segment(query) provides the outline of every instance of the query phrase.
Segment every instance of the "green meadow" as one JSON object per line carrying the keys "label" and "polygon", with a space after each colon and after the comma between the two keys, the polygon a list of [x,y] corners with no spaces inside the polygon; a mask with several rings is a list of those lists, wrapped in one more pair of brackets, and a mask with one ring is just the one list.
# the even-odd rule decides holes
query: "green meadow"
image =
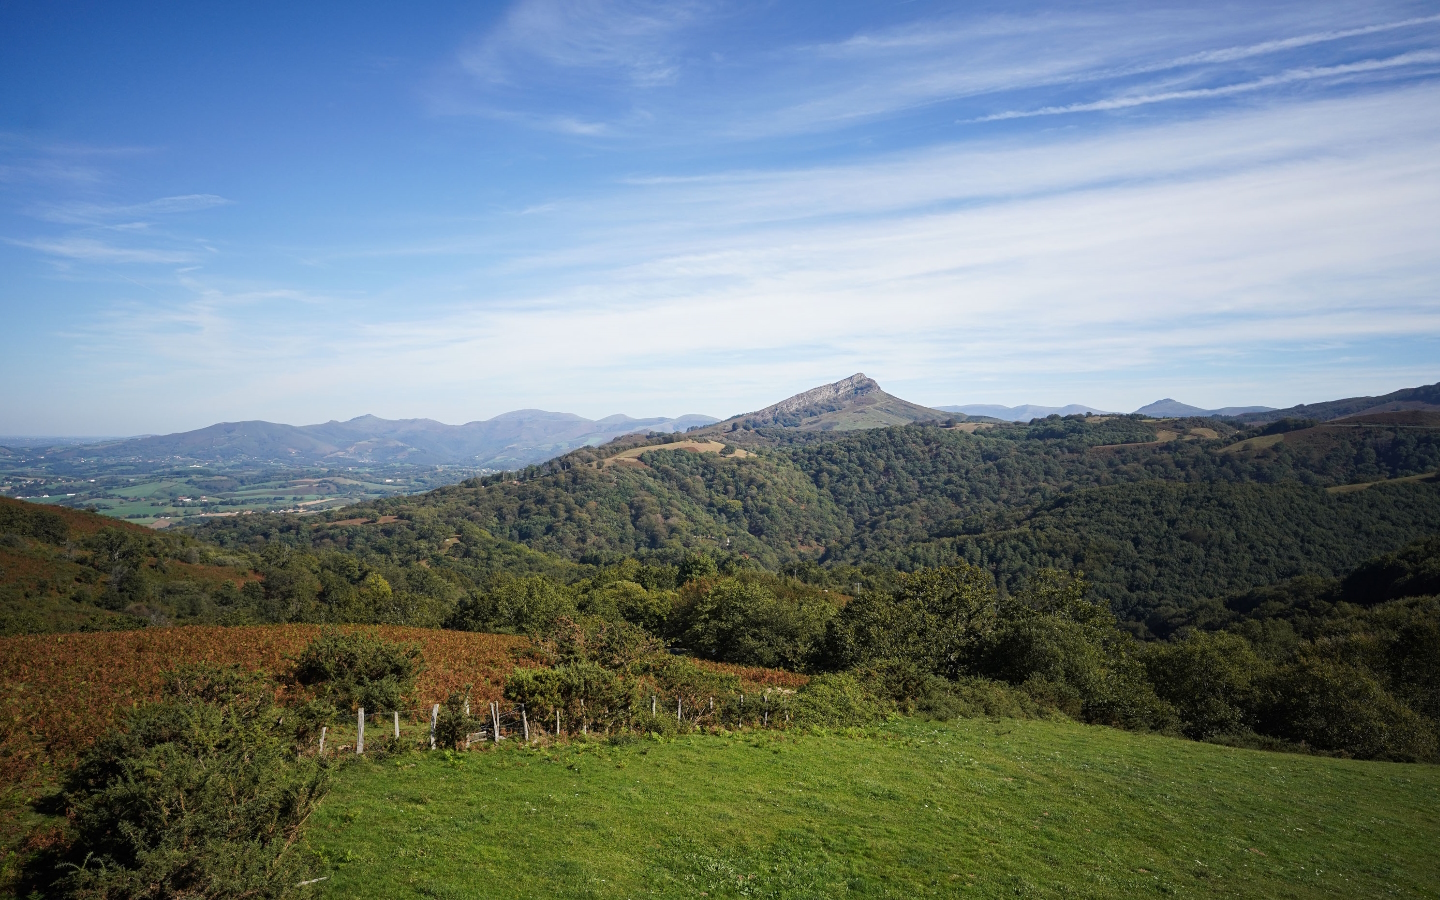
{"label": "green meadow", "polygon": [[935,724],[906,719],[871,729],[821,733],[730,733],[451,753],[437,752],[351,762],[342,769],[306,840],[319,861],[317,896],[340,898],[917,897],[1076,897],[1191,896],[1306,897],[1436,896],[1440,889],[1440,767],[1266,753],[1066,723],[977,719]]}

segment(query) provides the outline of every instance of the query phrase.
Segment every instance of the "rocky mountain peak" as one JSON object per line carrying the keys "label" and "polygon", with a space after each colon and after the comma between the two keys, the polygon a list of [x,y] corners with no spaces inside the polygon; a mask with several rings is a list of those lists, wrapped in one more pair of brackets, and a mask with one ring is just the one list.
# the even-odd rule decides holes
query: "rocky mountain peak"
{"label": "rocky mountain peak", "polygon": [[764,417],[796,413],[817,407],[833,406],[874,393],[884,393],[877,382],[862,373],[857,373],[848,378],[803,392],[750,415],[757,417]]}

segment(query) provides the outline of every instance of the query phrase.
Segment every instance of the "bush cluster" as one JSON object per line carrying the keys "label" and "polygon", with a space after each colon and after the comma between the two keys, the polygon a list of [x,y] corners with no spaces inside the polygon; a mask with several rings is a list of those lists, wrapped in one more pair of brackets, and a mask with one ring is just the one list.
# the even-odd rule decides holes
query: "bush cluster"
{"label": "bush cluster", "polygon": [[293,735],[285,728],[285,710],[274,705],[276,685],[266,677],[237,670],[190,666],[169,674],[161,701],[141,706],[84,754],[65,782],[62,797],[70,839],[62,849],[34,859],[21,890],[33,895],[84,898],[243,897],[280,898],[294,896],[307,871],[296,845],[303,826],[328,789],[328,775],[325,763],[296,753]]}

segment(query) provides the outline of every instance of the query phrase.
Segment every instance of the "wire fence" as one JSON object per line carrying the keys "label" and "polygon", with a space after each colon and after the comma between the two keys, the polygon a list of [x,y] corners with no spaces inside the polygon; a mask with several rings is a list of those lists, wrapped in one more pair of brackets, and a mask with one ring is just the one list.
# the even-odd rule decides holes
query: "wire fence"
{"label": "wire fence", "polygon": [[[617,733],[690,731],[712,727],[732,730],[785,728],[791,723],[794,690],[773,689],[760,693],[697,697],[653,693],[625,705],[607,705],[579,698],[559,703],[515,703],[503,700],[466,702],[458,712],[441,703],[378,711],[360,709],[321,723],[310,751],[322,755],[365,754],[367,745],[373,749],[453,749],[446,738],[453,737],[454,749],[471,749],[517,741],[527,744],[548,743],[589,735],[609,736]],[[458,734],[454,729],[456,723],[464,727]]]}

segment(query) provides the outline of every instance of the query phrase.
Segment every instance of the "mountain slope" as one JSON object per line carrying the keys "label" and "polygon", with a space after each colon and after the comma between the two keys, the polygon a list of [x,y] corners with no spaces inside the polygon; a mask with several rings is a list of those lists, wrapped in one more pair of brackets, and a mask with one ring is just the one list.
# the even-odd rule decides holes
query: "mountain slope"
{"label": "mountain slope", "polygon": [[1408,410],[1440,410],[1440,382],[1435,384],[1403,389],[1379,397],[1365,396],[1311,404],[1303,404],[1288,408],[1242,414],[1236,417],[1242,422],[1259,424],[1275,421],[1284,418],[1310,418],[1324,421],[1363,414]]}

